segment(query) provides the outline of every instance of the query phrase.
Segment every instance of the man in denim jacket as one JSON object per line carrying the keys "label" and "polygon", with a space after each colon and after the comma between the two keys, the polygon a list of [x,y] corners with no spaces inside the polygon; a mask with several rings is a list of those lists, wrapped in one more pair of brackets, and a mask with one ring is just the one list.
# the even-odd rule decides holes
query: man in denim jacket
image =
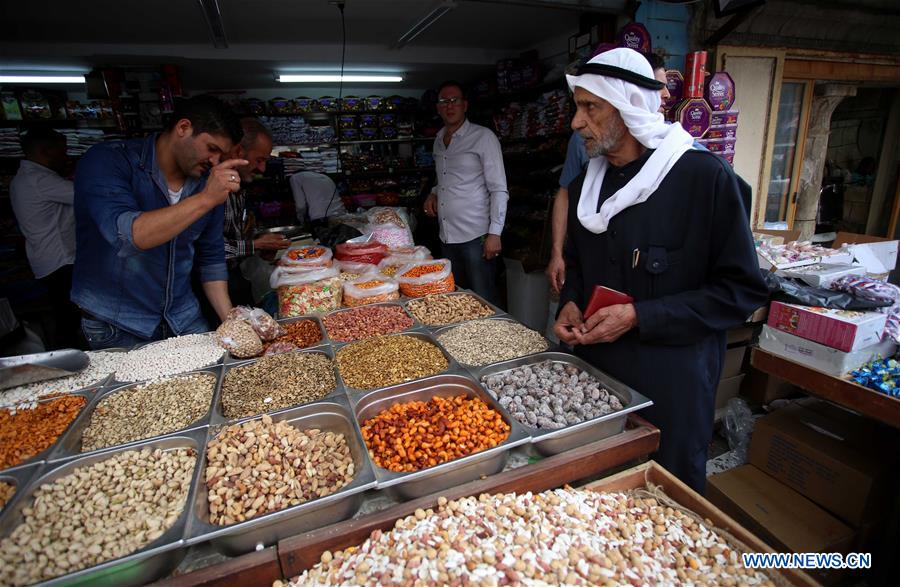
{"label": "man in denim jacket", "polygon": [[243,134],[238,118],[222,103],[211,97],[199,97],[181,102],[168,126],[162,133],[141,139],[108,142],[91,147],[77,167],[74,201],[77,245],[71,298],[82,310],[82,330],[91,348],[128,347],[144,342],[209,330],[189,282],[196,255],[205,294],[221,319],[231,310],[223,243],[223,204],[229,193],[240,189],[240,177],[234,167],[248,164],[245,160],[221,161]]}

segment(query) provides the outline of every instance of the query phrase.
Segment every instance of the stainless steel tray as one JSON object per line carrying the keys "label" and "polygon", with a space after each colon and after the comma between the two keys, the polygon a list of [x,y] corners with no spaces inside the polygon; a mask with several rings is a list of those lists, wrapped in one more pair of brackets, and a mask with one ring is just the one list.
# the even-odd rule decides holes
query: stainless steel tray
{"label": "stainless steel tray", "polygon": [[54,351],[0,358],[0,390],[77,374],[87,368],[89,361],[85,352],[75,349],[63,349]]}
{"label": "stainless steel tray", "polygon": [[[299,350],[310,350],[332,344],[327,335],[327,332],[319,316],[310,315],[279,319],[275,320],[281,325],[306,320],[313,320],[317,325],[322,337],[319,342]],[[249,360],[261,358],[263,355],[246,359],[240,359],[233,356],[230,352],[226,351],[224,359],[224,364],[229,365],[235,363],[245,362]]]}
{"label": "stainless steel tray", "polygon": [[[484,299],[473,291],[461,288],[454,292],[438,295],[443,296],[454,296],[467,295],[474,298],[487,307],[493,310],[494,314],[480,319],[484,319],[496,317],[507,317],[507,313],[498,307]],[[439,325],[429,325],[422,323],[422,326],[432,331],[436,331],[460,325],[471,320],[463,320],[461,321]],[[409,309],[409,302],[416,300],[420,300],[423,298],[406,298],[404,305],[410,315],[418,321],[413,313]]]}
{"label": "stainless steel tray", "polygon": [[[425,377],[430,377],[443,373],[447,373],[459,369],[459,366],[452,356],[438,343],[436,339],[431,333],[424,329],[418,330],[411,330],[384,336],[404,336],[416,338],[432,344],[441,351],[448,363],[448,367],[444,371]],[[343,383],[348,395],[358,397],[362,394],[368,393],[381,388],[364,389],[353,388],[341,379]],[[347,346],[358,343],[363,341],[355,341],[346,343],[338,343],[334,345],[335,358],[338,352]],[[425,379],[424,377],[417,380]]]}
{"label": "stainless steel tray", "polygon": [[[225,366],[215,391],[210,418],[210,425],[216,425],[239,420],[244,418],[227,418],[223,411],[222,400],[225,381],[230,371],[256,363],[261,358],[256,358],[237,363],[232,363]],[[312,353],[324,355],[333,361],[333,369],[336,384],[334,390],[318,401],[346,396],[345,391],[334,356],[334,351],[330,345],[318,346],[291,352],[298,353]],[[298,405],[275,409],[252,416],[243,417],[248,418],[260,416],[264,413],[274,413],[293,408]]]}
{"label": "stainless steel tray", "polygon": [[202,470],[200,460],[203,451],[206,429],[199,428],[178,436],[167,437],[124,448],[101,451],[54,467],[50,466],[44,467],[39,474],[32,479],[23,493],[17,495],[0,517],[0,536],[7,537],[22,520],[22,509],[33,504],[33,494],[42,485],[67,475],[77,468],[102,461],[117,453],[146,448],[159,448],[167,451],[182,448],[193,448],[197,453],[197,459],[185,506],[176,523],[157,540],[129,555],[50,580],[40,585],[130,586],[148,583],[168,574],[177,567],[185,553],[183,540],[194,491]]}
{"label": "stainless steel tray", "polygon": [[102,401],[117,393],[139,386],[148,384],[147,382],[133,383],[102,389],[86,407],[84,417],[79,419],[63,434],[53,450],[47,457],[47,463],[54,464],[79,456],[93,454],[98,452],[127,447],[146,442],[153,439],[165,437],[192,429],[209,425],[212,413],[212,408],[219,382],[222,376],[222,366],[216,366],[172,376],[177,377],[198,373],[208,373],[216,377],[213,387],[212,397],[205,415],[184,428],[159,435],[86,452],[82,452],[82,443],[84,430],[90,425],[91,417]]}
{"label": "stainless steel tray", "polygon": [[[570,354],[557,352],[545,352],[514,359],[484,367],[477,372],[477,377],[480,383],[486,377],[505,372],[526,365],[530,365],[546,361],[560,362],[573,365],[595,377],[611,393],[618,397],[623,406],[622,410],[559,429],[547,429],[535,428],[519,422],[529,433],[535,450],[542,455],[554,455],[582,445],[597,441],[618,434],[624,430],[628,414],[650,406],[653,402],[641,394],[599,370],[580,358]],[[493,393],[484,386],[488,393],[493,397]]]}
{"label": "stainless steel tray", "polygon": [[22,462],[7,469],[7,471],[17,469],[29,465],[45,463],[47,459],[54,451],[68,432],[79,425],[83,421],[96,394],[99,388],[92,388],[74,392],[67,393],[62,396],[43,398],[37,401],[38,404],[47,403],[61,397],[80,396],[86,398],[86,403],[76,417],[56,440],[45,450]]}
{"label": "stainless steel tray", "polygon": [[481,477],[498,473],[504,468],[510,449],[530,442],[530,435],[488,392],[458,368],[455,373],[440,375],[371,392],[356,400],[351,399],[357,424],[361,428],[364,422],[396,404],[414,401],[429,401],[433,396],[446,397],[464,394],[471,398],[478,397],[499,413],[510,426],[510,433],[506,441],[492,448],[441,464],[414,472],[404,473],[394,472],[373,464],[378,489],[399,500],[412,499],[453,487]]}
{"label": "stainless steel tray", "polygon": [[[467,321],[449,326],[438,328],[433,331],[434,338],[442,347],[449,354],[440,342],[438,338],[440,335],[464,324],[468,324],[475,321]],[[478,320],[510,322],[528,328],[509,315],[503,315],[480,319]],[[460,365],[474,374],[481,369],[495,363],[480,366],[467,364],[457,360]],[[554,346],[552,342],[542,335],[541,336],[542,340],[546,343],[548,350]],[[531,356],[538,353],[532,353],[524,357]],[[514,359],[506,359],[509,360],[516,360]],[[546,350],[540,352],[547,352]]]}
{"label": "stainless steel tray", "polygon": [[41,463],[28,465],[8,469],[0,473],[0,481],[13,485],[15,487],[15,491],[5,506],[0,507],[0,515],[7,506],[11,506],[18,495],[20,490],[25,489],[31,479],[41,468]]}
{"label": "stainless steel tray", "polygon": [[364,339],[358,339],[351,341],[341,341],[333,339],[325,326],[324,319],[328,316],[352,311],[360,308],[369,307],[399,307],[412,321],[411,326],[403,330],[393,334],[398,334],[408,332],[412,330],[422,330],[423,326],[419,322],[412,314],[408,312],[404,304],[397,300],[389,302],[384,302],[353,307],[348,308],[344,308],[330,312],[323,317],[322,322],[322,326],[328,336],[329,341],[336,345],[344,345],[353,342],[357,342]]}
{"label": "stainless steel tray", "polygon": [[[342,521],[355,515],[362,504],[364,492],[375,487],[375,478],[364,443],[354,423],[347,398],[343,396],[311,403],[271,415],[273,421],[286,421],[300,429],[315,428],[343,433],[349,444],[356,471],[353,482],[333,494],[227,526],[212,525],[209,521],[208,494],[205,480],[206,454],[202,459],[204,474],[197,481],[187,539],[188,546],[211,540],[214,547],[226,554],[231,555],[252,551],[262,545],[270,545],[286,537]],[[215,426],[209,429],[208,443],[221,431],[224,426]],[[236,424],[258,419],[263,416],[235,420]]]}

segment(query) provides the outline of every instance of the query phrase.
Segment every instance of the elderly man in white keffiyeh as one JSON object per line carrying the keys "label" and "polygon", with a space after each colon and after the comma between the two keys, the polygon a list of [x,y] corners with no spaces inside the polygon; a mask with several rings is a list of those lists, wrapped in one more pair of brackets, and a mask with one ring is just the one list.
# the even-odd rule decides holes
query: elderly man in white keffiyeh
{"label": "elderly man in white keffiyeh", "polygon": [[[577,109],[571,127],[583,136],[590,161],[584,173],[571,184],[566,250],[567,277],[554,330],[562,341],[574,347],[576,354],[655,401],[642,415],[661,429],[661,445],[654,458],[693,488],[703,491],[707,447],[712,435],[715,394],[725,350],[725,330],[740,324],[767,300],[767,291],[759,271],[753,243],[735,174],[723,159],[693,147],[693,138],[678,125],[667,125],[659,112],[660,88],[645,57],[630,49],[618,48],[598,55],[568,78]],[[597,285],[627,294],[634,302],[609,304],[587,317],[583,316]]]}

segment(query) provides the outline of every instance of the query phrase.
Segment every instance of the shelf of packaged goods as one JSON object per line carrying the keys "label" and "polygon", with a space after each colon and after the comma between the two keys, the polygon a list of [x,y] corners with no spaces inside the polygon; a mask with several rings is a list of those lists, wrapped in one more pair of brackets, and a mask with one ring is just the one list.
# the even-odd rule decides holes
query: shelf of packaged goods
{"label": "shelf of packaged goods", "polygon": [[864,387],[849,380],[838,378],[807,366],[775,355],[758,348],[753,348],[750,363],[757,369],[785,380],[799,387],[810,394],[829,401],[896,428],[900,428],[900,400]]}

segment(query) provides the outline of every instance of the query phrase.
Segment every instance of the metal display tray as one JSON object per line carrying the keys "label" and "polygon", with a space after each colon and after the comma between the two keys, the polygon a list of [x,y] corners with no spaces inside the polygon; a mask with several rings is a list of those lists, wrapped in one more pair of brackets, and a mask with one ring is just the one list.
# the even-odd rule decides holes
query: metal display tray
{"label": "metal display tray", "polygon": [[[318,326],[321,338],[317,343],[297,350],[309,350],[324,346],[330,345],[331,341],[323,324],[320,317],[315,315],[305,315],[290,318],[278,319],[275,321],[282,325],[305,320],[311,320]],[[239,363],[254,359],[258,359],[265,355],[260,355],[256,357],[246,358],[242,359],[234,357],[230,352],[226,351],[224,359],[224,364],[229,365],[235,363]]]}
{"label": "metal display tray", "polygon": [[[286,537],[332,524],[349,518],[356,514],[362,504],[364,492],[375,487],[375,476],[361,435],[355,424],[346,395],[307,404],[272,414],[273,422],[286,421],[300,430],[314,428],[342,433],[348,441],[355,468],[355,475],[353,481],[333,494],[227,526],[220,526],[209,523],[208,494],[205,480],[206,454],[202,455],[202,467],[205,473],[197,481],[187,539],[187,545],[210,541],[215,548],[228,555],[234,555],[252,551],[262,545],[268,546]],[[209,429],[207,444],[221,432],[224,426],[214,426]],[[238,420],[233,425],[259,419],[261,415]]]}
{"label": "metal display tray", "polygon": [[506,440],[495,447],[415,472],[394,472],[373,464],[378,488],[397,500],[413,499],[460,485],[478,478],[500,472],[505,466],[510,449],[531,442],[528,433],[489,393],[460,369],[453,373],[434,376],[424,379],[370,392],[355,400],[351,399],[357,424],[361,429],[364,422],[396,404],[417,401],[429,401],[433,396],[448,397],[464,394],[471,398],[478,397],[500,414],[505,422],[510,425],[510,433]]}
{"label": "metal display tray", "polygon": [[[450,331],[462,325],[471,323],[475,321],[467,321],[460,323],[435,329],[433,333],[435,339],[448,354],[450,354],[440,342],[438,337],[442,334]],[[480,319],[478,320],[510,322],[528,328],[528,327],[509,315],[504,315]],[[491,363],[487,365],[470,365],[458,360],[454,358],[457,363],[472,373],[473,375],[480,370],[496,363]],[[541,338],[547,345],[545,351],[539,352],[546,352],[555,345],[541,334]],[[514,360],[520,358],[532,356],[539,353],[531,353],[531,354],[506,360]]]}
{"label": "metal display tray", "polygon": [[[423,379],[444,373],[448,373],[460,370],[460,367],[450,354],[441,346],[433,335],[425,329],[419,330],[411,330],[383,336],[387,337],[398,336],[404,336],[416,338],[434,345],[444,356],[449,366],[442,371],[413,381],[420,381]],[[351,398],[360,396],[383,388],[362,389],[354,388],[342,380],[347,393]],[[356,341],[352,342],[334,344],[335,358],[340,350],[350,345],[357,344],[364,341]]]}
{"label": "metal display tray", "polygon": [[93,454],[97,452],[128,447],[154,439],[181,433],[192,429],[209,425],[212,414],[212,407],[222,374],[222,366],[216,366],[172,376],[172,378],[193,374],[209,373],[215,377],[211,397],[206,413],[202,417],[183,428],[165,433],[125,443],[101,448],[86,452],[82,452],[83,433],[90,424],[93,413],[104,400],[118,393],[130,389],[150,383],[144,382],[125,384],[100,390],[85,408],[84,417],[79,419],[61,436],[54,449],[47,457],[47,463],[54,464],[79,456]]}
{"label": "metal display tray", "polygon": [[[255,358],[238,363],[232,363],[225,366],[215,391],[210,417],[210,425],[216,425],[259,416],[265,413],[274,413],[300,406],[305,404],[297,404],[283,408],[268,410],[259,414],[237,418],[229,418],[224,413],[222,403],[225,381],[230,371],[251,365],[258,362],[261,358]],[[342,397],[346,395],[334,356],[334,350],[328,345],[293,351],[291,353],[312,353],[324,355],[333,361],[333,371],[335,378],[335,389],[317,401],[325,400]]]}
{"label": "metal display tray", "polygon": [[39,453],[24,461],[6,469],[0,471],[0,473],[17,469],[26,466],[38,464],[44,464],[70,430],[80,425],[84,420],[92,402],[99,388],[91,388],[73,392],[66,393],[59,396],[51,397],[46,397],[38,400],[36,404],[43,404],[66,397],[79,396],[84,397],[87,401],[75,418],[51,445]]}
{"label": "metal display tray", "polygon": [[185,554],[184,535],[196,485],[202,471],[201,460],[206,432],[206,428],[199,428],[177,436],[166,437],[127,447],[102,451],[55,466],[45,466],[29,483],[24,492],[18,492],[0,517],[0,537],[7,537],[22,520],[22,510],[32,505],[35,491],[43,485],[54,481],[81,467],[97,463],[119,453],[147,448],[169,451],[181,448],[194,448],[197,457],[184,508],[176,522],[160,538],[131,554],[49,580],[40,585],[122,586],[141,585],[151,582],[172,572],[180,563]]}
{"label": "metal display tray", "polygon": [[[527,365],[531,365],[546,361],[561,362],[578,368],[596,378],[602,386],[619,399],[623,406],[621,410],[559,429],[541,429],[519,422],[530,434],[534,448],[539,454],[547,456],[556,454],[621,433],[624,429],[628,414],[650,406],[653,402],[641,394],[599,370],[580,358],[570,354],[558,352],[544,352],[498,363],[481,368],[475,375],[480,383],[487,377],[499,374]],[[483,386],[493,398],[495,393]]]}
{"label": "metal display tray", "polygon": [[407,328],[392,334],[400,334],[416,330],[423,330],[424,328],[422,324],[406,309],[405,304],[398,300],[393,301],[368,304],[344,308],[330,312],[322,317],[322,326],[328,336],[329,341],[335,345],[344,345],[366,339],[358,339],[350,341],[340,341],[332,338],[324,324],[324,318],[329,316],[348,312],[362,308],[383,307],[399,307],[403,313],[410,317],[412,324]]}
{"label": "metal display tray", "polygon": [[[41,468],[41,463],[22,466],[8,469],[0,473],[0,482],[4,482],[15,487],[15,491],[6,504],[10,506],[20,490],[27,487],[28,483],[31,479]],[[6,506],[0,506],[0,513],[1,515]]]}
{"label": "metal display tray", "polygon": [[[494,313],[486,317],[460,321],[446,324],[436,325],[428,325],[423,323],[422,326],[432,331],[436,331],[460,325],[473,320],[493,318],[496,317],[506,317],[508,313],[491,303],[487,301],[473,291],[465,289],[457,289],[457,291],[448,293],[435,295],[434,297],[447,296],[456,296],[467,295],[475,299],[485,306],[491,309]],[[424,298],[406,298],[404,305],[408,313],[416,319],[415,315],[409,310],[409,303],[416,300],[420,300]]]}

